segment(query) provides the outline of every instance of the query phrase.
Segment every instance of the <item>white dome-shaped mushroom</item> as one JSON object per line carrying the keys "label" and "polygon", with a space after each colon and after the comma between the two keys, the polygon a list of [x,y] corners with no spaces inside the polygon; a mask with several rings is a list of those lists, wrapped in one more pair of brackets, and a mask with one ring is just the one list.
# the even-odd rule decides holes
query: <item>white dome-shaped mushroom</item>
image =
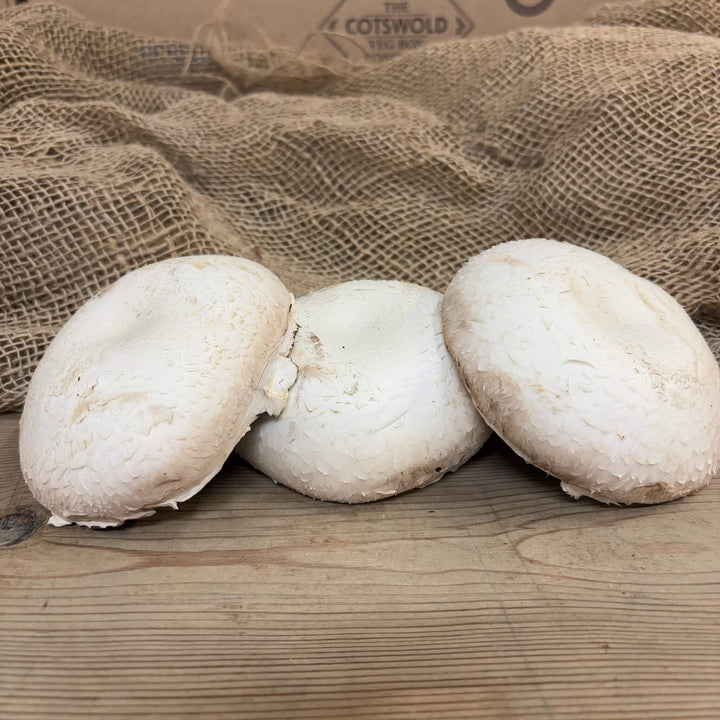
{"label": "white dome-shaped mushroom", "polygon": [[417,285],[383,281],[351,281],[298,298],[291,312],[298,328],[290,357],[299,370],[285,410],[276,418],[260,418],[238,447],[238,452],[250,463],[276,481],[318,499],[354,503],[380,499],[434,482],[475,454],[491,433],[474,406],[443,343],[440,319],[441,294]]}
{"label": "white dome-shaped mushroom", "polygon": [[718,470],[720,459],[720,369],[705,340],[680,305],[658,286],[633,274],[602,255],[566,243],[537,239],[502,243],[473,258],[461,268],[446,290],[442,311],[444,337],[477,406],[487,423],[523,458],[561,480],[563,489],[575,497],[586,495],[607,503],[656,503],[686,495],[704,486]]}
{"label": "white dome-shaped mushroom", "polygon": [[173,506],[195,494],[215,475],[258,413],[281,411],[297,370],[286,357],[295,327],[288,321],[292,297],[277,277],[265,268],[246,259],[218,256],[198,256],[165,260],[129,273],[80,308],[54,338],[30,382],[20,426],[20,455],[22,472],[35,498],[53,512],[50,523],[105,527],[154,513],[156,506]]}

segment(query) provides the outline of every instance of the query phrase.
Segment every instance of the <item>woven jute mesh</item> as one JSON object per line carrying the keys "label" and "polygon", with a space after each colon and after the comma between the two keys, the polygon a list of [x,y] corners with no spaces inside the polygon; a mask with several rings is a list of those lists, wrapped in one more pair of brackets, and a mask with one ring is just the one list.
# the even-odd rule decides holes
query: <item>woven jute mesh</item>
{"label": "woven jute mesh", "polygon": [[547,237],[577,243],[605,254],[671,292],[697,322],[716,354],[720,353],[720,6],[717,0],[652,0],[603,8],[582,25],[426,46],[381,64],[352,64],[275,50],[249,50],[210,42],[203,47],[101,27],[55,5],[31,4],[0,12],[0,410],[19,410],[32,369],[57,330],[84,301],[129,270],[152,261],[194,252],[245,255],[274,270],[296,294],[351,278],[381,277],[414,281],[442,291],[463,260],[498,242],[527,237]]}

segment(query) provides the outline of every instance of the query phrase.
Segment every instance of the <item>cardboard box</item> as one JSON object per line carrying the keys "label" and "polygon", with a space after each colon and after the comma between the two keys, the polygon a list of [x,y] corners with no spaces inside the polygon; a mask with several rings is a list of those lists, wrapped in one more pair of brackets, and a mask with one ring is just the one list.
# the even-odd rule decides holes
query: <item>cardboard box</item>
{"label": "cardboard box", "polygon": [[429,42],[502,33],[522,27],[567,25],[579,21],[595,8],[602,4],[602,0],[403,0],[399,2],[382,0],[231,0],[154,0],[125,0],[121,3],[92,0],[63,0],[65,5],[92,19],[108,25],[127,28],[141,33],[184,39],[199,38],[210,28],[221,31],[228,41],[254,47],[270,45],[338,53],[347,57],[365,56],[382,59]]}

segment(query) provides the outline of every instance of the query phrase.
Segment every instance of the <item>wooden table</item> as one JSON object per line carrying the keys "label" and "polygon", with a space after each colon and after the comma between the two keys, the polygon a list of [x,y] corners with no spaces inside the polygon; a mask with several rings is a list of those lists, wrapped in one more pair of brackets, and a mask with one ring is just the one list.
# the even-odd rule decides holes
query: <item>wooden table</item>
{"label": "wooden table", "polygon": [[48,513],[33,501],[22,480],[17,457],[17,415],[0,416],[0,708],[2,719],[41,718],[381,719],[410,718],[635,719],[720,718],[720,482],[687,499],[656,507],[614,508],[566,497],[557,482],[521,462],[495,438],[463,469],[424,490],[361,507],[316,502],[273,483],[233,458],[202,494],[171,511],[109,531],[45,526]]}

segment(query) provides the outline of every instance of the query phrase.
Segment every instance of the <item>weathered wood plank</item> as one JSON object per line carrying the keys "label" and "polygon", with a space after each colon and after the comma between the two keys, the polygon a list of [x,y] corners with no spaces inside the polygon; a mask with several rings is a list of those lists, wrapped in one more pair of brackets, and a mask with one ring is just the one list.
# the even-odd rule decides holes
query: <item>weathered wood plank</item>
{"label": "weathered wood plank", "polygon": [[495,439],[463,469],[428,488],[367,506],[322,504],[275,485],[234,458],[200,496],[171,511],[109,531],[46,527],[47,512],[35,504],[21,479],[17,454],[17,416],[0,416],[0,517],[14,516],[17,526],[5,521],[0,537],[0,718],[88,717],[317,719],[322,718],[672,719],[720,717],[720,482],[685,500],[657,507],[613,508],[565,497],[554,480],[525,465]]}

